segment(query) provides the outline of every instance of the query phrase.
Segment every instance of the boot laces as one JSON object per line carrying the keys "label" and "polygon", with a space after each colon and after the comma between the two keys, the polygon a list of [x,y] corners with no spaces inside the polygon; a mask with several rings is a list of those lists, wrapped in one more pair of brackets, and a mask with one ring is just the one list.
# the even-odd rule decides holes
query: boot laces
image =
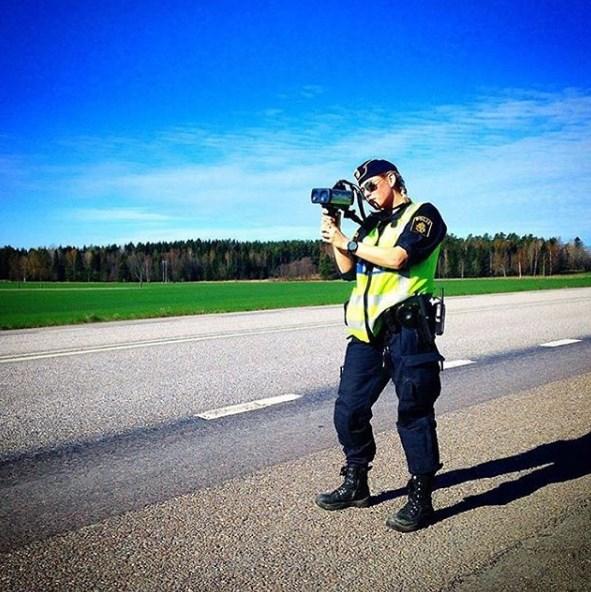
{"label": "boot laces", "polygon": [[358,487],[362,472],[367,472],[372,468],[354,465],[343,465],[340,470],[340,475],[345,478],[341,486],[336,489],[334,493],[343,496],[349,493],[349,489]]}
{"label": "boot laces", "polygon": [[351,465],[343,465],[340,470],[340,475],[344,477],[346,481],[355,481],[361,478],[362,474],[367,472],[371,470],[371,466]]}
{"label": "boot laces", "polygon": [[408,497],[407,508],[414,514],[418,514],[421,510],[424,504],[429,501],[429,494],[430,496],[429,488],[420,480],[411,478],[408,483]]}

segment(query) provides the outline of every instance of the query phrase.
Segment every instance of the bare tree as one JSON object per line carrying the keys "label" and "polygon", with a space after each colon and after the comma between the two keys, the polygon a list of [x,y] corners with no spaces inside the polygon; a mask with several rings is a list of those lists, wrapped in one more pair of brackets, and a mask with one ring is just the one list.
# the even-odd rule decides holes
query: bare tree
{"label": "bare tree", "polygon": [[141,288],[143,285],[145,270],[145,256],[143,252],[139,252],[133,251],[127,258],[127,263],[129,271],[132,277],[139,282]]}

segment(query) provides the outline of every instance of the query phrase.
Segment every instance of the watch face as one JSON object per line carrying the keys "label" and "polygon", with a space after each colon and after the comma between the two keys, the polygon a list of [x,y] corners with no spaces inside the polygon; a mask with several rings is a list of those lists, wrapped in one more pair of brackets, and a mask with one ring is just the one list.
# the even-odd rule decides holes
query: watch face
{"label": "watch face", "polygon": [[358,243],[355,241],[350,241],[347,245],[347,249],[350,253],[354,253],[356,252],[358,247]]}

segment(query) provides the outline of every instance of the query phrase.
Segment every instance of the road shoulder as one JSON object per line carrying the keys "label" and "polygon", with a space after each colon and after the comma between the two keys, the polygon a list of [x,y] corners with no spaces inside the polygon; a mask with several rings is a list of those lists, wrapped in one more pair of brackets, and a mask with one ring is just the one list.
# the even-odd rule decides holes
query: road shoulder
{"label": "road shoulder", "polygon": [[473,573],[462,576],[452,583],[446,592],[497,592],[501,586],[504,592],[537,592],[542,589],[555,591],[588,592],[591,578],[591,501],[588,500],[578,505],[567,506],[564,512],[556,517],[554,523],[528,538],[518,542],[512,547],[503,551],[487,565]]}
{"label": "road shoulder", "polygon": [[[578,551],[555,554],[572,529],[588,531],[591,470],[585,451],[589,439],[591,374],[585,374],[446,414],[439,422],[444,465],[434,497],[438,521],[428,529],[405,535],[386,529],[384,519],[401,505],[407,476],[396,433],[382,433],[377,436],[379,452],[369,478],[377,502],[366,510],[352,509],[331,514],[313,505],[314,494],[337,485],[341,454],[337,447],[153,506],[20,548],[0,557],[0,587],[12,590],[270,590],[421,590],[477,590],[482,582],[503,590],[518,577],[537,579],[537,589],[554,589],[554,569],[563,569],[568,582],[589,575],[589,565]],[[520,566],[531,566],[526,574]]]}

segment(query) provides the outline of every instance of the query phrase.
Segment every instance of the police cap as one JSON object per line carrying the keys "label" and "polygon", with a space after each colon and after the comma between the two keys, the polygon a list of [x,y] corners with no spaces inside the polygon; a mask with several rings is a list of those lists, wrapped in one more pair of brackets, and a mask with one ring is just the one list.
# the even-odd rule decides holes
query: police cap
{"label": "police cap", "polygon": [[378,159],[371,159],[366,161],[357,167],[354,172],[354,176],[359,186],[360,186],[368,179],[375,176],[384,174],[389,171],[394,171],[398,173],[397,167],[392,163],[386,160]]}

